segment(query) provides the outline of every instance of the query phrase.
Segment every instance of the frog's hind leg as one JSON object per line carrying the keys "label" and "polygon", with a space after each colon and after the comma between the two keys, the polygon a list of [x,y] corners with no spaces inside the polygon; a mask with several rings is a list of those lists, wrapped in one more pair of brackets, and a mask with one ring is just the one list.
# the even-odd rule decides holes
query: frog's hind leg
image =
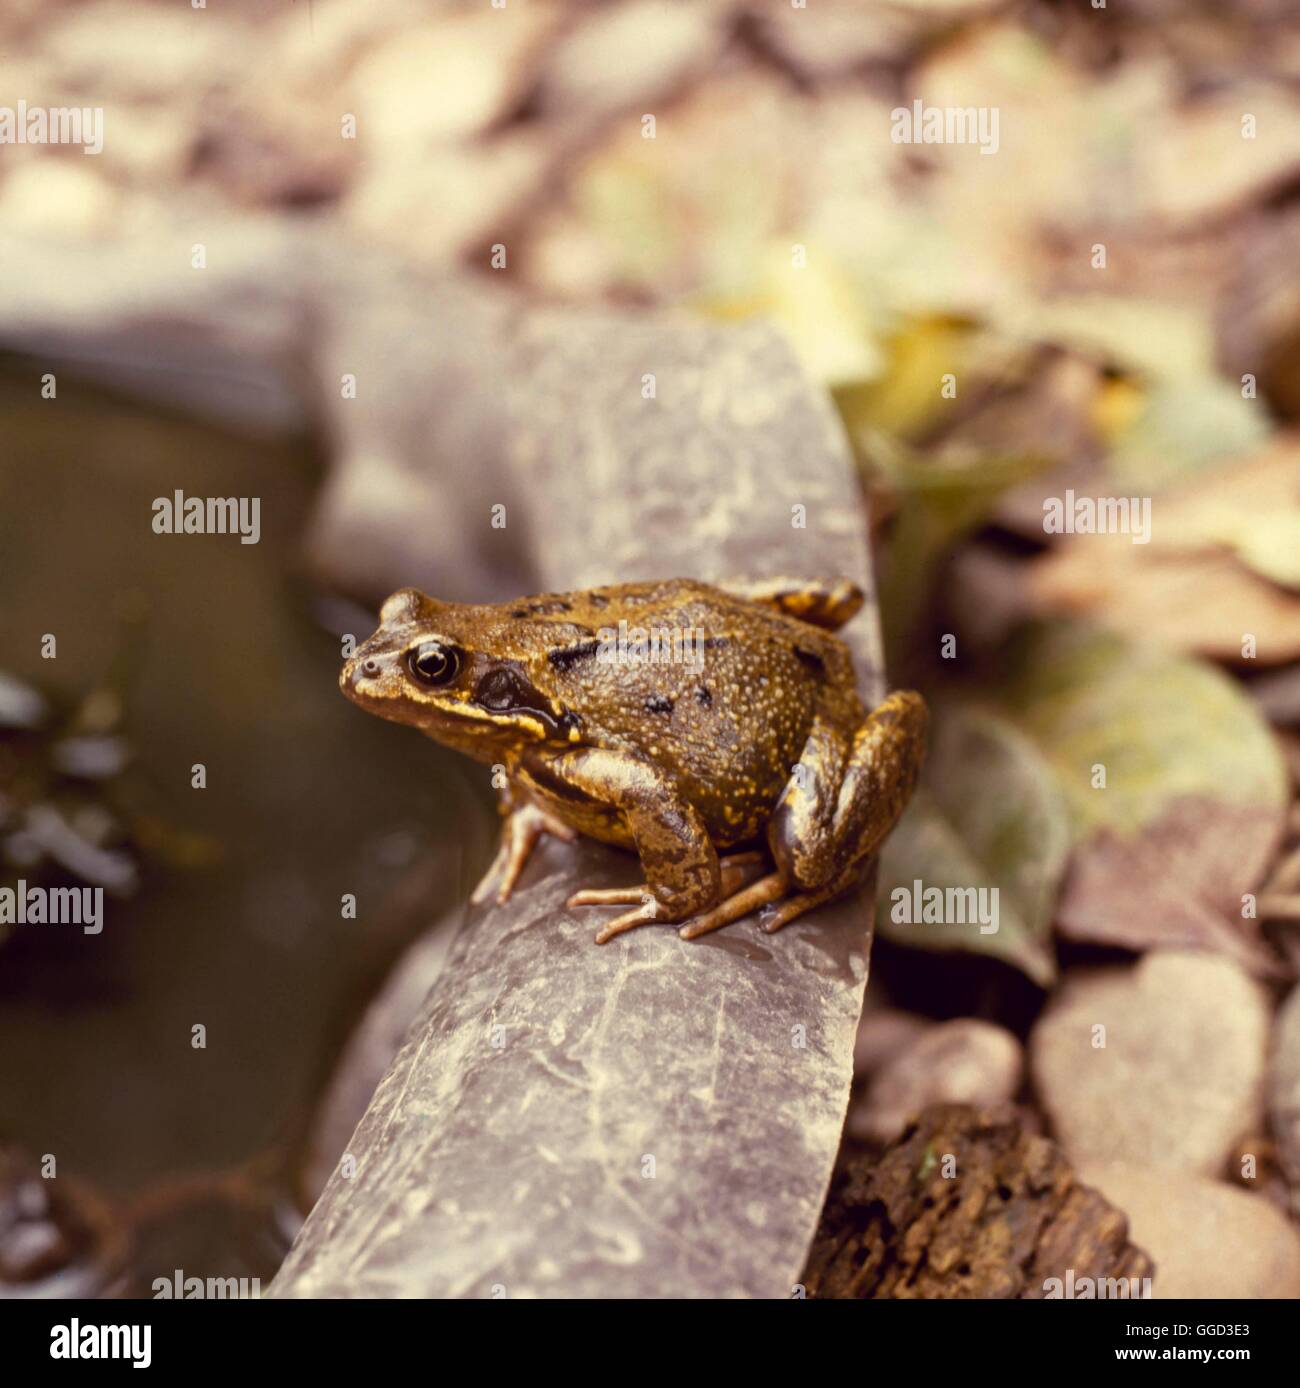
{"label": "frog's hind leg", "polygon": [[692,940],[763,906],[776,905],[761,928],[771,934],[808,911],[844,893],[858,881],[862,864],[895,825],[912,793],[919,769],[927,719],[924,702],[912,692],[892,694],[857,730],[848,749],[830,719],[816,718],[800,759],[800,771],[790,782],[769,825],[768,841],[778,870],[686,924],[678,933]]}
{"label": "frog's hind leg", "polygon": [[[690,941],[720,928],[760,908],[782,900],[801,886],[818,885],[832,869],[835,796],[844,775],[848,749],[846,741],[829,718],[817,717],[805,743],[796,775],[791,778],[769,825],[768,842],[773,849],[777,870],[683,925],[678,935]],[[775,852],[779,844],[784,853]],[[816,883],[800,879],[814,878]]]}
{"label": "frog's hind leg", "polygon": [[771,934],[813,908],[846,892],[858,881],[866,860],[897,822],[915,786],[924,747],[927,714],[923,700],[913,692],[893,694],[859,726],[849,746],[829,718],[816,718],[801,755],[799,771],[790,781],[769,824],[768,842],[778,869],[685,923],[678,932],[685,939],[695,939],[764,906],[775,907],[761,928]]}
{"label": "frog's hind leg", "polygon": [[527,801],[516,801],[507,809],[500,845],[492,864],[471,895],[471,903],[480,904],[495,892],[498,903],[504,903],[509,899],[536,845],[544,833],[549,833],[567,842],[572,842],[577,836],[574,830]]}
{"label": "frog's hind leg", "polygon": [[734,596],[772,608],[787,615],[827,630],[837,630],[850,620],[862,606],[865,594],[857,584],[846,578],[781,578],[755,580],[733,579],[720,582],[715,586]]}
{"label": "frog's hind leg", "polygon": [[895,691],[855,730],[846,758],[829,725],[817,719],[800,760],[805,774],[793,779],[769,823],[768,842],[777,866],[795,891],[819,891],[876,850],[900,818],[914,790],[923,758],[928,714],[923,698],[911,691]]}

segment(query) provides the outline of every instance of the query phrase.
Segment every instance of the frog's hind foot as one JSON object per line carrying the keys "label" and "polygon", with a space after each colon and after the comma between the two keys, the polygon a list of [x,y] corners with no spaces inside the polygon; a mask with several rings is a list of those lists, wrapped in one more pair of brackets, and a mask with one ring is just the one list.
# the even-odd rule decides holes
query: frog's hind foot
{"label": "frog's hind foot", "polygon": [[783,896],[789,888],[780,873],[775,872],[763,877],[727,898],[711,909],[682,924],[678,932],[681,939],[692,940],[718,929]]}
{"label": "frog's hind foot", "polygon": [[678,934],[685,939],[693,939],[729,924],[752,911],[769,906],[774,907],[761,922],[761,929],[770,935],[807,912],[847,892],[860,880],[863,863],[860,859],[826,885],[811,890],[790,892],[791,884],[778,872],[762,878],[745,891],[736,894],[712,910],[693,919],[681,927]]}
{"label": "frog's hind foot", "polygon": [[771,935],[807,912],[845,893],[859,880],[861,864],[859,863],[831,883],[819,888],[798,892],[779,902],[761,923],[761,930]]}

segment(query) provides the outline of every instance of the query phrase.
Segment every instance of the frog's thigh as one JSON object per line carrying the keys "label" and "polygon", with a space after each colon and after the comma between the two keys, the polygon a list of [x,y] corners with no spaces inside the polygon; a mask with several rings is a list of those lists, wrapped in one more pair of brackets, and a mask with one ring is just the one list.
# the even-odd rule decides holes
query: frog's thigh
{"label": "frog's thigh", "polygon": [[717,855],[698,812],[679,796],[670,779],[655,764],[628,754],[601,749],[580,749],[551,759],[540,773],[530,767],[543,787],[553,791],[566,785],[584,796],[619,810],[624,816],[645,874],[647,888],[659,907],[649,919],[678,921],[714,903],[720,892],[720,873]]}
{"label": "frog's thigh", "polygon": [[[788,814],[784,802],[773,817],[768,836],[778,865],[803,890],[818,887],[840,875],[849,865],[874,851],[896,824],[914,791],[923,756],[928,715],[922,698],[908,690],[891,694],[856,730],[839,783],[828,803],[828,782],[811,777],[816,792],[808,799],[796,795],[797,785],[790,787]],[[809,744],[818,731],[816,723]]]}

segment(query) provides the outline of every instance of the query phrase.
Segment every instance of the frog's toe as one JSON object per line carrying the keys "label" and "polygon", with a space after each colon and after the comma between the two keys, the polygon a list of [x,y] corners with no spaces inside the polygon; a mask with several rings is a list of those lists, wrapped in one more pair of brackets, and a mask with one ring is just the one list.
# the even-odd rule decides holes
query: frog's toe
{"label": "frog's toe", "polygon": [[490,866],[478,883],[471,894],[470,900],[472,904],[480,904],[498,891],[505,888],[505,876],[510,857],[510,847],[508,842],[503,842]]}
{"label": "frog's toe", "polygon": [[602,905],[629,905],[641,903],[645,900],[649,892],[647,885],[641,884],[633,887],[604,889],[587,889],[576,892],[568,898],[566,905],[572,907]]}
{"label": "frog's toe", "polygon": [[[720,876],[719,902],[732,896],[760,873],[764,858],[762,852],[748,851],[723,857],[719,860]],[[585,889],[572,894],[565,903],[570,907],[625,905],[639,905],[653,898],[652,890],[647,882],[630,887],[603,889]],[[667,919],[661,915],[656,919]]]}
{"label": "frog's toe", "polygon": [[691,919],[681,926],[678,933],[681,938],[691,940],[718,929],[783,896],[789,887],[780,873],[771,873],[730,896],[708,911]]}
{"label": "frog's toe", "polygon": [[761,927],[765,933],[772,934],[808,911],[838,895],[843,888],[826,887],[815,891],[805,892],[792,896],[779,903],[762,923]]}
{"label": "frog's toe", "polygon": [[634,910],[619,916],[605,925],[595,936],[595,943],[603,944],[617,935],[641,925],[665,920],[665,908],[653,897],[644,901]]}

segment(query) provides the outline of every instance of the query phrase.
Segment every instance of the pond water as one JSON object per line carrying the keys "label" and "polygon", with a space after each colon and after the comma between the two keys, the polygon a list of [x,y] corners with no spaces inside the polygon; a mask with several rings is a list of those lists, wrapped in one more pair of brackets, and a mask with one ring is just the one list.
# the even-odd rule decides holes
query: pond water
{"label": "pond water", "polygon": [[[369,634],[371,614],[337,600],[328,603],[298,567],[298,541],[323,464],[311,441],[259,441],[158,412],[59,376],[57,401],[41,400],[38,368],[11,359],[0,365],[0,669],[37,687],[57,709],[70,710],[110,679],[120,691],[129,765],[94,790],[128,824],[141,879],[132,896],[106,899],[102,933],[50,925],[17,925],[0,944],[0,1137],[36,1155],[54,1154],[58,1173],[90,1183],[136,1230],[135,1278],[248,1274],[270,1277],[282,1247],[298,1146],[337,1049],[370,993],[405,945],[465,895],[489,855],[495,824],[487,784],[464,759],[353,709],[338,693],[339,631]],[[261,541],[244,546],[235,535],[156,535],[152,502],[180,489],[190,496],[260,497]],[[356,920],[344,917],[342,897],[356,896]],[[191,768],[203,764],[207,786],[194,789]],[[42,658],[45,636],[56,637],[55,659]],[[22,875],[13,864],[0,864],[5,883]]]}

